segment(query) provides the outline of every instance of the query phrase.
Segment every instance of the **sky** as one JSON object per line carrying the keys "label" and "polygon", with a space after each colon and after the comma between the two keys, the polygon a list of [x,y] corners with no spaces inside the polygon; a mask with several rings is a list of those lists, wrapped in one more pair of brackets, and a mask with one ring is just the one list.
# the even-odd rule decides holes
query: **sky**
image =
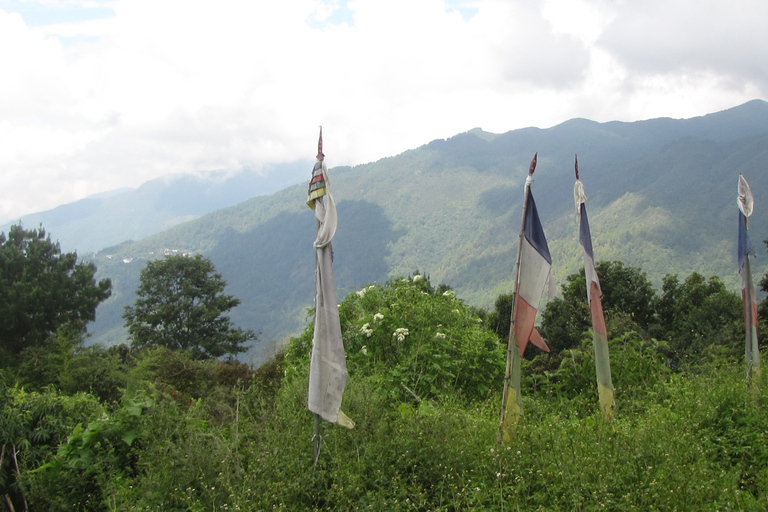
{"label": "sky", "polygon": [[324,150],[329,167],[370,162],[478,127],[495,134],[532,126],[546,128],[577,117],[601,121],[633,121],[659,117],[688,118],[728,109],[754,99],[768,99],[768,2],[757,0],[263,0],[0,0],[0,220],[11,220],[99,193],[140,184],[163,175],[248,168],[265,173],[275,164],[315,158],[318,127],[323,126]]}

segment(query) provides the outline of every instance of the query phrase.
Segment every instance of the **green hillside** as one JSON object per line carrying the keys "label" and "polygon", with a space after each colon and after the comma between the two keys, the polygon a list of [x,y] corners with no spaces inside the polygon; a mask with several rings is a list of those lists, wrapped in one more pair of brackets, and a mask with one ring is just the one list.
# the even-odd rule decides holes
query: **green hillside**
{"label": "green hillside", "polygon": [[[598,260],[620,259],[628,265],[641,267],[656,285],[668,273],[719,275],[730,289],[739,289],[735,255],[737,210],[735,204],[738,173],[744,173],[756,197],[756,212],[750,220],[750,233],[759,255],[754,272],[759,276],[767,270],[761,241],[768,236],[768,209],[760,206],[768,185],[768,102],[754,101],[733,109],[688,120],[659,119],[630,123],[598,123],[578,118],[548,129],[529,128],[496,135],[477,129],[365,165],[332,168],[330,174],[339,211],[339,228],[334,242],[335,268],[340,297],[365,285],[418,269],[431,277],[432,282],[449,284],[468,304],[489,307],[499,294],[511,292],[524,182],[529,162],[536,151],[539,156],[533,191],[550,245],[556,283],[581,267],[573,202],[573,156],[578,153],[582,180],[586,187],[595,254]],[[121,317],[124,305],[132,303],[138,274],[147,259],[159,257],[167,250],[197,252],[210,257],[229,284],[227,292],[243,300],[232,316],[236,324],[262,333],[259,347],[250,354],[258,359],[270,354],[272,344],[302,328],[313,297],[313,213],[305,204],[306,185],[299,185],[226,208],[142,240],[105,249],[93,256],[101,276],[113,278],[114,296],[98,309],[92,341],[110,344],[125,341]],[[326,140],[327,162],[333,163],[333,140]]]}

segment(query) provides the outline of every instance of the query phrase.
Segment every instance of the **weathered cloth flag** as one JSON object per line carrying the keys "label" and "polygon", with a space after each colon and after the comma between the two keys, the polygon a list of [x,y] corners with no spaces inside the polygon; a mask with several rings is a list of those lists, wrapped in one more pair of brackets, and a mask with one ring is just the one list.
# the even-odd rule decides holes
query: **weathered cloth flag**
{"label": "weathered cloth flag", "polygon": [[583,248],[587,295],[593,327],[593,341],[595,353],[595,363],[600,407],[603,417],[607,421],[611,421],[613,417],[614,399],[614,389],[611,376],[609,352],[607,338],[607,332],[601,300],[602,293],[596,270],[591,236],[586,209],[586,197],[583,184],[579,179],[578,162],[576,157],[575,165],[576,182],[574,188],[574,194],[579,230],[579,241]]}
{"label": "weathered cloth flag", "polygon": [[541,224],[536,206],[530,187],[533,180],[529,174],[526,182],[527,198],[527,206],[524,219],[520,251],[520,263],[514,312],[514,330],[517,346],[522,357],[529,341],[543,350],[549,352],[549,348],[535,327],[536,316],[539,304],[543,296],[545,289],[550,281],[551,265],[552,260]]}
{"label": "weathered cloth flag", "polygon": [[[347,377],[346,361],[339,318],[337,293],[333,270],[333,251],[331,243],[336,231],[338,222],[335,202],[331,193],[330,183],[322,149],[322,131],[319,138],[317,158],[309,188],[308,204],[315,212],[317,230],[314,245],[316,252],[315,287],[315,318],[310,367],[308,402],[308,409],[327,421],[351,428],[355,425],[340,409]],[[322,182],[322,187],[314,186]]]}
{"label": "weathered cloth flag", "polygon": [[507,352],[507,361],[502,401],[499,437],[499,443],[509,443],[522,413],[521,384],[521,364],[522,356],[529,342],[548,352],[549,348],[535,327],[537,311],[546,286],[552,286],[550,275],[551,265],[551,257],[531,190],[532,178],[537,162],[536,154],[531,163],[525,185],[525,194],[522,224],[520,233],[515,278],[515,298],[513,306]]}
{"label": "weathered cloth flag", "polygon": [[748,218],[753,213],[754,200],[749,186],[742,174],[739,175],[737,204],[739,208],[738,239],[738,264],[741,277],[746,332],[745,343],[745,357],[748,368],[748,379],[753,373],[760,374],[760,363],[757,334],[758,322],[756,295],[752,278],[749,257],[755,253],[747,232]]}
{"label": "weathered cloth flag", "polygon": [[315,209],[316,200],[326,195],[327,193],[325,177],[327,173],[327,168],[326,168],[323,160],[318,160],[313,168],[312,175],[309,185],[307,204],[310,208]]}

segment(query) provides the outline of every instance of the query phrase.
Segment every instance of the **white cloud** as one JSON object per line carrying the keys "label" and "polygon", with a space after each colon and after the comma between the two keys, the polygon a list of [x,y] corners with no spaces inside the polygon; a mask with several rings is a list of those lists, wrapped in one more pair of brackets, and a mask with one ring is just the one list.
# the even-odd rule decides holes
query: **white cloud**
{"label": "white cloud", "polygon": [[617,1],[614,22],[607,26],[598,43],[610,51],[625,67],[644,75],[689,75],[706,74],[723,76],[720,87],[739,87],[745,82],[759,85],[765,95],[768,91],[765,86],[768,79],[768,47],[765,43],[764,31],[768,17],[768,3],[761,0],[736,0],[729,2],[714,0],[651,0],[642,2]]}
{"label": "white cloud", "polygon": [[323,124],[329,165],[365,163],[479,126],[496,133],[531,125],[547,127],[577,116],[601,121],[702,115],[766,95],[766,48],[759,40],[768,12],[757,0],[739,0],[725,4],[712,0],[652,0],[643,3],[624,0],[450,0],[389,0],[293,0],[289,2],[146,0],[100,2],[83,19],[42,25],[3,10],[9,3],[0,1],[0,174],[0,218],[34,212],[112,188],[136,185],[163,174],[259,165],[314,156],[317,126]]}

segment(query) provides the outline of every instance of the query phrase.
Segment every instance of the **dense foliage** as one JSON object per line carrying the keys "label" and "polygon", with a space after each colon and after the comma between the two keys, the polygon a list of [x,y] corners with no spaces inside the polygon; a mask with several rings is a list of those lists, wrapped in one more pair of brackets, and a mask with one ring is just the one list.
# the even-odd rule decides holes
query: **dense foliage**
{"label": "dense foliage", "polygon": [[[62,351],[62,387],[30,392],[0,380],[0,435],[7,449],[0,463],[0,494],[18,510],[149,510],[180,511],[239,510],[616,510],[764,510],[768,504],[768,393],[758,380],[747,387],[740,352],[744,334],[699,327],[698,336],[713,343],[693,346],[684,365],[672,365],[669,355],[675,342],[647,334],[667,314],[681,327],[669,333],[680,337],[710,307],[713,326],[722,309],[715,296],[730,304],[717,279],[706,280],[695,274],[681,282],[670,276],[660,296],[653,294],[653,320],[647,329],[617,308],[607,309],[612,330],[609,343],[617,406],[615,420],[605,424],[598,410],[592,342],[585,330],[576,343],[553,354],[539,354],[523,361],[524,414],[510,446],[497,445],[505,343],[495,332],[504,313],[478,311],[466,305],[446,286],[434,287],[426,276],[418,274],[360,288],[345,298],[339,308],[350,375],[342,408],[357,424],[353,431],[322,422],[319,465],[313,466],[312,416],[306,408],[308,359],[312,325],[290,342],[283,355],[255,371],[235,361],[199,360],[192,352],[156,347],[134,352],[126,348]],[[103,398],[77,391],[74,383],[90,374],[105,376],[102,388],[90,381]],[[504,308],[509,298],[500,298],[497,305]]]}
{"label": "dense foliage", "polygon": [[732,342],[744,335],[743,300],[736,294],[727,290],[718,277],[712,276],[708,280],[698,273],[694,272],[681,283],[675,275],[669,275],[664,278],[661,295],[657,303],[658,318],[660,327],[655,330],[655,335],[662,336],[669,341],[671,353],[677,361],[699,360],[705,351],[719,351],[723,349],[733,357],[743,354],[744,347]]}
{"label": "dense foliage", "polygon": [[77,263],[77,253],[61,253],[59,243],[53,243],[43,228],[26,230],[20,225],[13,225],[7,235],[0,233],[0,361],[3,366],[17,362],[22,352],[40,347],[59,331],[83,334],[87,323],[95,318],[96,307],[111,295],[111,283],[109,279],[102,279],[97,283],[94,278],[96,267],[91,263]]}
{"label": "dense foliage", "polygon": [[[626,266],[621,261],[603,261],[596,264],[596,269],[603,293],[602,302],[606,317],[623,324],[617,328],[622,331],[628,327],[645,331],[654,323],[656,295],[652,285],[645,273],[638,268]],[[579,273],[568,276],[561,288],[562,296],[552,299],[547,305],[542,318],[542,333],[552,350],[556,352],[580,345],[586,331],[592,327],[587,295],[585,274],[583,267]]]}
{"label": "dense foliage", "polygon": [[[505,353],[496,336],[485,328],[477,312],[455,297],[454,292],[446,287],[434,288],[426,277],[417,273],[411,278],[392,279],[384,285],[370,285],[346,297],[340,306],[340,319],[351,378],[366,377],[374,379],[381,390],[397,400],[409,401],[435,398],[452,392],[471,399],[485,398],[503,376]],[[287,351],[286,362],[290,375],[307,373],[313,332],[311,324],[301,337],[293,340]]]}
{"label": "dense foliage", "polygon": [[[708,354],[726,353],[729,357],[737,357],[744,348],[732,342],[744,333],[742,300],[738,295],[728,290],[718,277],[713,276],[708,279],[695,271],[681,283],[677,275],[665,275],[660,295],[655,291],[644,273],[638,268],[627,267],[621,262],[598,262],[596,268],[603,291],[602,299],[609,336],[617,336],[631,330],[639,332],[645,337],[665,341],[665,352],[674,368],[689,361],[696,362]],[[587,299],[584,269],[580,273],[570,275],[562,287],[562,296],[549,301],[542,317],[542,333],[555,354],[564,350],[578,347],[588,335],[592,325]]]}
{"label": "dense foliage", "polygon": [[234,327],[226,313],[241,302],[238,298],[223,293],[226,284],[221,275],[217,273],[211,260],[202,256],[169,255],[162,259],[148,262],[141,273],[135,306],[126,306],[124,316],[130,336],[132,347],[139,349],[147,347],[161,347],[189,351],[196,358],[211,358],[245,351],[244,343],[256,339],[256,334],[252,331]]}

